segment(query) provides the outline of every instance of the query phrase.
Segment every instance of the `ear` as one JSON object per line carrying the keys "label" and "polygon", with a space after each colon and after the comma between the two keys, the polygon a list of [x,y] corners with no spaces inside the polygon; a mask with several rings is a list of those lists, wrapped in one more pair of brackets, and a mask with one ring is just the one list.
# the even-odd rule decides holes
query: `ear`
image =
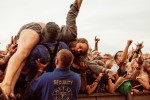
{"label": "ear", "polygon": [[55,65],[59,64],[58,63],[58,59],[56,57],[55,61]]}

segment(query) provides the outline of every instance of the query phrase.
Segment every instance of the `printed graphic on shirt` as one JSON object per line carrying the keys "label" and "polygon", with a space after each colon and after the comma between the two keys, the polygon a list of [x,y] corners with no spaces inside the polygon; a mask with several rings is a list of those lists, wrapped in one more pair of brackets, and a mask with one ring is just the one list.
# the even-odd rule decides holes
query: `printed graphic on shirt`
{"label": "printed graphic on shirt", "polygon": [[53,83],[55,85],[72,85],[73,81],[71,80],[54,80]]}
{"label": "printed graphic on shirt", "polygon": [[69,87],[65,86],[60,86],[55,89],[54,90],[52,94],[54,100],[71,100],[72,92],[72,91]]}

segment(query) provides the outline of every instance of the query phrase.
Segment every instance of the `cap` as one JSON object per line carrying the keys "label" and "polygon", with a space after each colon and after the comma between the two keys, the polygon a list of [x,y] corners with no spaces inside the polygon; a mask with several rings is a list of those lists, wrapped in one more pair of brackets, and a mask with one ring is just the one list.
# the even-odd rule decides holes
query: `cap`
{"label": "cap", "polygon": [[117,88],[117,89],[120,93],[125,95],[130,92],[132,88],[131,83],[131,81],[129,80],[124,80]]}
{"label": "cap", "polygon": [[60,32],[60,29],[58,25],[54,22],[48,22],[44,28],[42,34],[42,35],[46,40],[51,41],[56,40],[59,32]]}

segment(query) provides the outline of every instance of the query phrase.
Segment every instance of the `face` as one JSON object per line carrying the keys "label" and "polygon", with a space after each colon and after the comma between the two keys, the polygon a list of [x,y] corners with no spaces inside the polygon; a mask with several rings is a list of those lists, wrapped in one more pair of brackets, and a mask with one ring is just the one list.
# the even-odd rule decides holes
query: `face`
{"label": "face", "polygon": [[136,60],[134,60],[131,66],[132,70],[135,70],[138,66],[138,64]]}
{"label": "face", "polygon": [[75,47],[70,48],[72,52],[76,53],[77,54],[81,54],[86,52],[88,48],[87,44],[85,43],[77,43]]}
{"label": "face", "polygon": [[122,58],[122,53],[124,52],[118,52],[117,55],[117,61],[120,62]]}

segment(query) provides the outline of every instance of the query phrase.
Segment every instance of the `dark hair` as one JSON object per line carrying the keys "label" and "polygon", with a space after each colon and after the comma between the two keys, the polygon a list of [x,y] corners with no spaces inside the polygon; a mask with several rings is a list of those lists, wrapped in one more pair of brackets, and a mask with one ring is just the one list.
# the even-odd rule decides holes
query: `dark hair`
{"label": "dark hair", "polygon": [[116,52],[116,54],[114,56],[114,60],[116,61],[118,57],[118,53],[122,52],[124,51],[120,51]]}
{"label": "dark hair", "polygon": [[57,38],[58,34],[60,31],[60,29],[58,25],[54,22],[48,22],[44,28],[42,32],[42,34],[43,38],[47,40],[48,41],[55,41]]}

